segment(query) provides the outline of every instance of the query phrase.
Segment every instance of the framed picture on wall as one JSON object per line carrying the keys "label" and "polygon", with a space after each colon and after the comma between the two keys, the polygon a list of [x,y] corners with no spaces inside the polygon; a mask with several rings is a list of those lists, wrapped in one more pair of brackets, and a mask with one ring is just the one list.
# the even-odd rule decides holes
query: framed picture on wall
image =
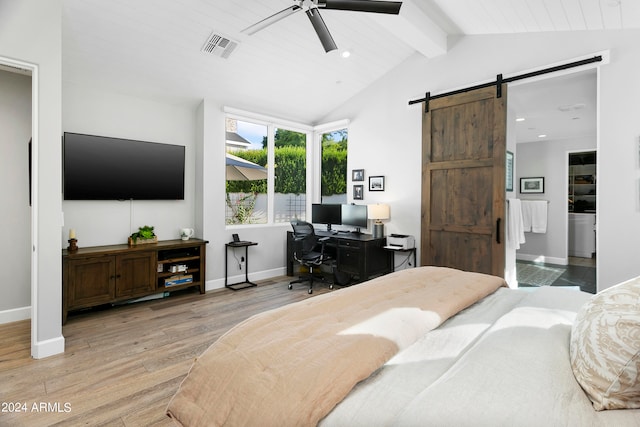
{"label": "framed picture on wall", "polygon": [[364,186],[362,185],[354,185],[353,188],[353,199],[356,200],[363,200]]}
{"label": "framed picture on wall", "polygon": [[355,169],[353,170],[352,171],[352,181],[364,181],[364,169]]}
{"label": "framed picture on wall", "polygon": [[369,177],[369,191],[384,191],[385,180],[384,176],[373,176]]}
{"label": "framed picture on wall", "polygon": [[544,177],[528,177],[526,178],[520,178],[520,193],[544,193]]}

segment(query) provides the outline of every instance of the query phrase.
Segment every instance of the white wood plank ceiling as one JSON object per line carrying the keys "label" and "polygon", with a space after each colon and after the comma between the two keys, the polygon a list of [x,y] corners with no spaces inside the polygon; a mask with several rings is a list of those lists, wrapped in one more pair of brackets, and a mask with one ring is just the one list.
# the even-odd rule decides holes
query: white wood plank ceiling
{"label": "white wood plank ceiling", "polygon": [[[92,86],[135,95],[196,104],[203,99],[212,99],[221,104],[314,124],[335,108],[417,52],[428,57],[446,54],[446,40],[449,35],[635,28],[640,28],[640,0],[405,0],[399,16],[329,10],[323,10],[322,15],[339,48],[330,54],[325,53],[305,13],[294,14],[251,36],[241,33],[242,29],[297,2],[287,0],[63,0],[63,80],[70,84]],[[227,60],[200,51],[206,40],[214,30],[239,43]],[[347,60],[341,54],[347,48],[352,54]]]}
{"label": "white wood plank ceiling", "polygon": [[423,4],[424,10],[431,10],[434,15],[438,13],[448,21],[446,30],[450,33],[467,34],[489,34],[530,32],[596,30],[609,29],[638,28],[640,23],[640,2],[636,0],[426,0]]}

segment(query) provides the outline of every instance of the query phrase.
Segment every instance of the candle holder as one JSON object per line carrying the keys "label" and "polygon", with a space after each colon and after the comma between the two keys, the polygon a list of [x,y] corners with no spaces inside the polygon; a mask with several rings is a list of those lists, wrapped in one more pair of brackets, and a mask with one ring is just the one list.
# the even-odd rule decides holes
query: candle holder
{"label": "candle holder", "polygon": [[68,240],[69,245],[67,249],[68,251],[73,252],[78,250],[77,241],[77,239],[73,238]]}

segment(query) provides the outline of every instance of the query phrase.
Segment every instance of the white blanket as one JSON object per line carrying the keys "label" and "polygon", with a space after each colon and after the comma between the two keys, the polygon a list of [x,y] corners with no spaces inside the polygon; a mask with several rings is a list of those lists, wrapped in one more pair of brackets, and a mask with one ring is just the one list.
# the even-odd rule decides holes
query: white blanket
{"label": "white blanket", "polygon": [[581,292],[544,286],[530,293],[519,290],[500,290],[451,319],[385,364],[375,375],[363,382],[323,420],[322,426],[366,425],[405,426],[576,426],[640,426],[640,410],[623,410],[596,412],[573,376],[570,366],[568,351],[571,326],[577,310],[591,296]]}

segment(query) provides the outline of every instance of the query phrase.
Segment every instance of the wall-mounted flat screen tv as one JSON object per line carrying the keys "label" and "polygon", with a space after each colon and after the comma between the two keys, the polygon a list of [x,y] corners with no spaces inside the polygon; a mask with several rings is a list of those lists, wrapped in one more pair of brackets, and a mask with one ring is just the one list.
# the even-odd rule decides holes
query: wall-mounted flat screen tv
{"label": "wall-mounted flat screen tv", "polygon": [[185,147],[183,146],[64,132],[63,144],[63,192],[65,200],[184,200]]}

